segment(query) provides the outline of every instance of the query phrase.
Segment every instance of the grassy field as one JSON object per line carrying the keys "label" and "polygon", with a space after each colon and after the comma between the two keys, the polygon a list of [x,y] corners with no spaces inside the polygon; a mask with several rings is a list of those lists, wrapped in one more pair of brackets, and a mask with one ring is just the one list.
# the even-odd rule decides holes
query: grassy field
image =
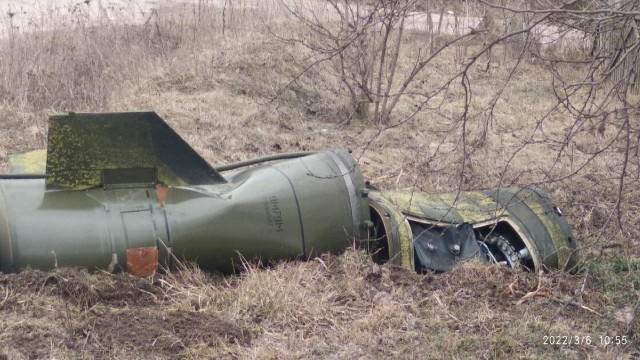
{"label": "grassy field", "polygon": [[[347,97],[330,62],[305,70],[312,56],[301,43],[282,41],[282,34],[304,36],[305,32],[274,2],[265,1],[259,11],[237,0],[233,9],[181,4],[149,13],[144,22],[130,24],[84,15],[81,10],[50,16],[34,16],[30,30],[13,28],[6,20],[0,44],[0,170],[7,171],[7,154],[46,147],[47,116],[61,112],[154,110],[213,165],[276,152],[346,148],[353,150],[366,177],[381,188],[414,188],[427,191],[445,191],[538,183],[557,201],[572,225],[584,259],[577,274],[553,273],[536,274],[471,263],[463,264],[446,274],[417,275],[391,266],[377,266],[364,253],[351,249],[341,255],[329,255],[307,262],[288,262],[267,267],[251,264],[238,276],[209,275],[195,268],[143,278],[66,269],[0,275],[0,353],[9,359],[56,358],[117,358],[128,359],[172,358],[425,358],[536,358],[631,359],[640,356],[638,311],[640,306],[640,222],[637,168],[631,168],[620,205],[620,220],[616,211],[621,157],[616,119],[586,120],[575,128],[576,116],[557,107],[551,73],[545,64],[530,58],[512,72],[513,60],[498,50],[468,71],[473,96],[464,138],[459,131],[465,92],[458,80],[417,112],[415,104],[458,72],[475,43],[446,50],[425,69],[395,110],[390,124],[383,125],[359,118],[350,118]],[[404,38],[398,71],[407,71],[425,39],[417,30]],[[567,76],[579,78],[579,68],[558,68]],[[486,109],[498,92],[502,94],[490,113]],[[568,133],[573,134],[567,146],[561,146]],[[539,288],[541,296],[524,297]]]}

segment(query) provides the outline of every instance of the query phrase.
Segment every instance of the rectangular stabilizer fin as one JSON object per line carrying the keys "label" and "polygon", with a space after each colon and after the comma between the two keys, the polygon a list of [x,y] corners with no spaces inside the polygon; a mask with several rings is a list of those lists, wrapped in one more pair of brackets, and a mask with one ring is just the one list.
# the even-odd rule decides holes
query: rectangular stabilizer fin
{"label": "rectangular stabilizer fin", "polygon": [[49,121],[48,147],[46,165],[46,184],[48,189],[65,189],[78,190],[107,185],[103,182],[112,177],[109,171],[105,177],[105,171],[118,170],[119,178],[126,178],[127,169],[138,173],[142,169],[156,169],[158,178],[157,182],[172,186],[201,185],[225,183],[225,179],[214,169],[154,112],[127,112],[123,113],[70,113],[66,115],[52,116]]}

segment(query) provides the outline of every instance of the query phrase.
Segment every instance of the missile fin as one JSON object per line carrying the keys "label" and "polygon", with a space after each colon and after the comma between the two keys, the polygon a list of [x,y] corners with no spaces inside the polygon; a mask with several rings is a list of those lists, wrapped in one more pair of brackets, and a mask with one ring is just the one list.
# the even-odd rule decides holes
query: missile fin
{"label": "missile fin", "polygon": [[137,185],[130,182],[147,185],[151,182],[171,186],[204,185],[226,183],[225,179],[175,132],[154,112],[127,112],[123,113],[70,113],[66,115],[52,116],[49,121],[49,128],[46,167],[46,181],[47,189],[56,189],[79,190],[102,186]]}

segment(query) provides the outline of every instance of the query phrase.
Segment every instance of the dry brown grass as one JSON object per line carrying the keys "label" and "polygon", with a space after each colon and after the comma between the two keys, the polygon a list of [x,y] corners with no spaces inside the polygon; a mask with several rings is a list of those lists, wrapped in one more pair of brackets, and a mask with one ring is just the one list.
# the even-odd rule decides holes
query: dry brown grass
{"label": "dry brown grass", "polygon": [[590,336],[595,345],[603,334],[628,332],[627,325],[613,317],[625,307],[615,299],[609,298],[594,281],[582,294],[582,304],[603,314],[597,316],[584,309],[566,304],[581,289],[583,277],[566,274],[546,274],[541,278],[548,295],[519,304],[518,300],[538,286],[538,277],[533,273],[515,272],[501,267],[472,263],[462,264],[449,273],[420,275],[395,267],[375,265],[363,252],[350,250],[340,256],[326,256],[307,262],[282,263],[266,269],[247,264],[245,272],[236,277],[216,277],[191,268],[178,273],[145,278],[134,278],[127,275],[89,274],[84,271],[62,269],[51,272],[25,271],[20,274],[0,276],[0,289],[4,295],[1,304],[3,316],[0,322],[0,350],[13,359],[34,358],[221,358],[422,358],[503,358],[507,357],[530,358],[629,358],[633,346],[575,345],[559,346],[545,345],[543,337],[553,335]]}
{"label": "dry brown grass", "polygon": [[[0,351],[12,359],[35,358],[480,358],[630,358],[640,354],[637,346],[639,262],[637,191],[630,186],[624,211],[625,232],[610,232],[616,193],[615,162],[621,155],[612,149],[570,178],[544,185],[564,210],[585,250],[586,263],[580,275],[548,274],[543,276],[544,297],[534,297],[520,306],[516,302],[539,285],[537,275],[467,263],[446,274],[421,276],[392,267],[374,265],[364,254],[354,251],[305,262],[284,263],[266,268],[249,264],[239,276],[219,277],[195,269],[143,279],[63,269],[49,273],[30,271],[0,277]],[[547,139],[537,133],[534,144],[530,140],[531,127],[555,102],[547,71],[538,65],[526,63],[515,74],[497,105],[487,138],[467,160],[462,178],[460,133],[446,133],[460,114],[463,90],[456,85],[438,98],[443,104],[436,109],[422,111],[401,125],[379,132],[376,125],[361,120],[342,126],[347,104],[327,64],[311,70],[282,92],[283,87],[303,69],[308,52],[298,44],[281,42],[264,31],[263,20],[275,31],[301,32],[285,19],[273,2],[257,13],[247,7],[225,12],[224,27],[221,8],[205,8],[199,13],[189,6],[160,11],[145,24],[129,25],[105,21],[98,25],[70,14],[55,20],[44,17],[33,32],[6,31],[0,49],[0,170],[6,170],[6,154],[46,146],[46,116],[62,111],[120,111],[149,109],[157,112],[214,165],[272,152],[336,148],[353,148],[367,177],[382,187],[412,187],[432,191],[531,183],[572,173],[587,154],[615,134],[615,124],[597,136],[585,128],[556,164],[557,148],[548,140],[562,138],[573,118],[559,110],[543,125]],[[487,73],[481,66],[470,71],[475,97],[471,108],[479,114],[470,123],[470,142],[477,140],[484,120],[481,111],[507,75],[503,56],[496,53]],[[459,67],[454,48],[433,64],[412,90],[425,93],[448,79]],[[591,336],[594,345],[544,346],[544,335]],[[421,36],[408,36],[400,67],[408,68]],[[626,335],[632,343],[626,346],[598,345],[600,335]],[[394,115],[397,121],[413,112],[409,96]],[[600,315],[568,303],[577,300]]]}

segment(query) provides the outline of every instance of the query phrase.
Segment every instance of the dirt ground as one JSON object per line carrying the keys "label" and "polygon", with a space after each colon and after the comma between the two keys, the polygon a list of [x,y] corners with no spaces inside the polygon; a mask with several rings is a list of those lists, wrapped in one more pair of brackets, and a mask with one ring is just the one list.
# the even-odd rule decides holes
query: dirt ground
{"label": "dirt ground", "polygon": [[[502,267],[467,263],[446,274],[418,275],[396,267],[374,265],[365,254],[351,250],[342,256],[323,257],[321,261],[281,264],[269,269],[255,269],[238,277],[213,277],[193,269],[179,274],[137,278],[128,275],[90,274],[83,270],[62,269],[47,273],[31,270],[0,276],[0,285],[5,295],[1,303],[0,342],[3,354],[10,359],[59,358],[161,358],[343,358],[347,356],[361,358],[505,358],[631,358],[639,355],[632,340],[626,345],[607,343],[600,337],[637,331],[637,324],[630,329],[608,312],[621,306],[617,299],[609,299],[600,292],[599,285],[590,283],[578,306],[572,299],[581,286],[584,277],[565,274],[545,275],[540,278],[547,295],[520,302],[524,295],[538,287],[538,277],[534,274],[511,271]],[[565,336],[575,336],[582,344],[551,345],[550,341],[566,341]]]}
{"label": "dirt ground", "polygon": [[[257,12],[241,5],[224,13],[218,7],[196,1],[164,9],[138,23],[122,23],[117,16],[97,12],[90,22],[83,12],[47,10],[31,24],[36,30],[25,31],[4,14],[0,49],[0,171],[8,171],[8,154],[46,147],[47,117],[57,112],[154,110],[213,166],[277,152],[351,148],[366,178],[379,187],[441,191],[535,184],[549,192],[570,221],[584,259],[578,273],[547,272],[539,274],[471,263],[462,264],[449,273],[419,275],[391,266],[374,264],[366,254],[352,249],[341,255],[327,255],[305,262],[290,261],[266,266],[251,263],[238,275],[207,274],[196,268],[144,278],[75,269],[26,270],[16,274],[0,274],[0,359],[191,359],[214,358],[343,359],[416,358],[631,359],[639,357],[640,259],[639,194],[634,182],[627,185],[620,214],[625,230],[615,229],[618,180],[611,175],[619,171],[621,154],[615,146],[586,163],[603,144],[616,139],[619,130],[614,120],[584,119],[584,126],[574,130],[574,116],[557,110],[543,123],[537,122],[557,101],[549,69],[530,58],[511,74],[507,55],[496,51],[468,72],[474,96],[467,140],[460,140],[454,120],[460,116],[465,92],[458,80],[448,91],[435,97],[439,105],[416,110],[415,103],[447,81],[477,44],[451,49],[431,64],[395,111],[392,127],[350,116],[345,91],[336,82],[336,70],[331,63],[304,71],[310,54],[299,43],[283,41],[283,35],[304,33],[271,1]],[[419,32],[411,32],[403,44],[399,71],[408,70],[425,37]],[[511,78],[490,118],[483,108],[501,89],[507,76]],[[558,142],[571,130],[575,140],[559,154]],[[475,144],[474,151],[462,157],[465,142]],[[90,7],[107,4],[91,0]]]}

